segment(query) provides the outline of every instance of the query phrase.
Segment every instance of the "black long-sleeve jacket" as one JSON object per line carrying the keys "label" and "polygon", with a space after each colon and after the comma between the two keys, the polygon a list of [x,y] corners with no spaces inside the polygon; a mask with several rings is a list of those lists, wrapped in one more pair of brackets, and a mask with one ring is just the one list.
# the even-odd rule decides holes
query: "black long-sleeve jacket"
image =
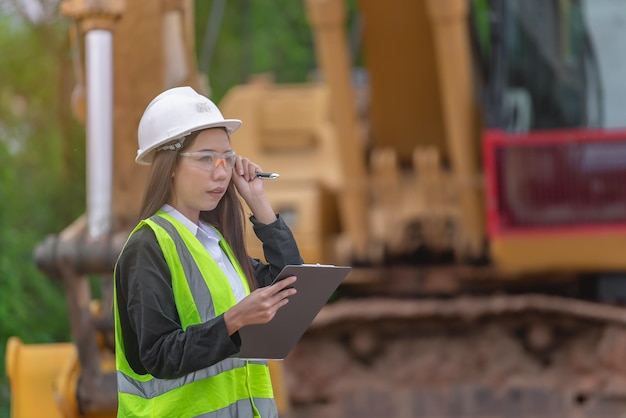
{"label": "black long-sleeve jacket", "polygon": [[[237,332],[229,337],[223,315],[203,323],[190,326],[183,332],[173,296],[171,275],[161,249],[152,230],[146,226],[132,235],[119,258],[115,272],[116,294],[126,357],[135,372],[141,374],[148,373],[158,378],[175,378],[212,365],[239,352],[241,341]],[[290,264],[301,264],[302,260],[296,243],[290,230],[281,217],[277,215],[277,220],[271,224],[262,224],[251,217],[254,232],[262,242],[266,265],[257,259],[251,259],[259,287],[268,286],[284,266]]]}

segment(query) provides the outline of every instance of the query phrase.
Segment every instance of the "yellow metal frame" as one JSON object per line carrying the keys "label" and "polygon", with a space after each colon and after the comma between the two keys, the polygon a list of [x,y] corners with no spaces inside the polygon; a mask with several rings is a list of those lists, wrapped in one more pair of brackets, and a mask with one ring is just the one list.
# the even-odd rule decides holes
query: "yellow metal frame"
{"label": "yellow metal frame", "polygon": [[6,352],[6,368],[10,383],[11,393],[11,418],[39,417],[54,418],[66,418],[73,415],[66,415],[68,409],[77,410],[76,404],[72,405],[62,404],[69,399],[74,399],[73,396],[58,396],[57,390],[52,390],[53,386],[57,389],[59,384],[70,389],[76,385],[74,379],[59,381],[59,376],[63,375],[63,371],[76,361],[76,350],[74,345],[70,343],[40,344],[24,345],[18,337],[12,337],[8,340]]}
{"label": "yellow metal frame", "polygon": [[538,234],[495,237],[491,240],[491,255],[496,265],[504,270],[522,272],[573,271],[571,272],[622,270],[626,269],[626,237],[613,234],[582,234],[569,233],[556,235],[536,235]]}

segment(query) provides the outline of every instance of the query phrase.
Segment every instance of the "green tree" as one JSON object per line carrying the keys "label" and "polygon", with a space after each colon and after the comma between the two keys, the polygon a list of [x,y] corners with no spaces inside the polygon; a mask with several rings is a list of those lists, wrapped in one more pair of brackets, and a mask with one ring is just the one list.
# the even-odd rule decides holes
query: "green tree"
{"label": "green tree", "polygon": [[0,411],[0,417],[8,417],[9,393],[4,361],[7,338],[18,335],[25,343],[42,343],[69,340],[66,306],[61,285],[52,281],[37,270],[32,257],[35,247],[47,234],[58,233],[84,210],[84,130],[72,120],[69,101],[71,78],[66,26],[60,18],[47,19],[45,14],[39,14],[36,21],[29,20],[27,15],[2,3],[4,11],[0,18],[0,122],[0,205],[0,336]]}
{"label": "green tree", "polygon": [[[207,72],[212,90],[212,99],[218,102],[233,85],[245,83],[251,75],[262,73],[272,73],[277,83],[305,82],[311,70],[315,68],[315,60],[311,32],[306,19],[304,1],[278,0],[270,2],[259,2],[250,0],[224,1],[224,9],[220,23],[214,45],[205,41],[205,36],[213,13],[219,13],[219,7],[213,6],[220,1],[195,0],[196,40],[201,70]],[[204,49],[210,47],[210,68],[204,68],[203,58],[208,52]]]}

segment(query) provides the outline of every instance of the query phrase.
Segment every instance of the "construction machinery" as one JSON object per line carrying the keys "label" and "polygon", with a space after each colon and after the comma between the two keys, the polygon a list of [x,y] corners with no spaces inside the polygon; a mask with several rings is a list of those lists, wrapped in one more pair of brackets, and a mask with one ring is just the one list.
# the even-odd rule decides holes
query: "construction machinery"
{"label": "construction machinery", "polygon": [[[616,0],[358,0],[357,11],[362,20],[363,69],[352,68],[356,51],[347,50],[344,0],[305,0],[321,76],[307,84],[276,85],[265,75],[230,90],[219,105],[225,116],[245,121],[232,143],[238,153],[252,157],[264,169],[282,174],[265,187],[276,210],[290,222],[305,261],[353,265],[352,272],[275,374],[285,417],[616,417],[626,415],[626,312],[620,305],[625,296],[626,244],[626,142],[622,48],[626,7]],[[124,7],[110,7],[113,3],[69,2],[65,12],[82,22],[83,32],[104,26],[114,34],[114,138],[110,227],[91,234],[89,218],[82,219],[40,245],[35,256],[42,269],[65,280],[74,344],[28,348],[9,341],[7,364],[12,386],[15,417],[27,416],[28,399],[41,398],[45,390],[27,384],[41,374],[45,356],[60,359],[47,375],[55,384],[59,416],[105,416],[114,410],[115,396],[110,338],[111,314],[111,270],[118,248],[133,223],[145,172],[133,163],[136,125],[148,100],[165,88],[186,83],[202,89],[195,71],[189,27],[191,4],[183,1],[127,2]],[[104,291],[100,303],[92,302],[87,276],[101,274]],[[251,238],[251,254],[262,254]]]}

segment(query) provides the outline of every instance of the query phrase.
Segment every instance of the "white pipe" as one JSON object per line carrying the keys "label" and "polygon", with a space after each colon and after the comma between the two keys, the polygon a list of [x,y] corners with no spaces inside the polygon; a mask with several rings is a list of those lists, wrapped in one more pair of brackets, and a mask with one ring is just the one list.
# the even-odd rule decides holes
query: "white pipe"
{"label": "white pipe", "polygon": [[112,172],[113,128],[113,106],[112,33],[107,30],[90,30],[86,35],[85,43],[87,98],[87,207],[88,229],[89,236],[94,239],[98,238],[108,233],[111,228]]}
{"label": "white pipe", "polygon": [[163,18],[163,40],[165,60],[165,82],[166,87],[175,87],[181,85],[188,76],[187,60],[185,56],[186,48],[185,46],[183,14],[179,11],[166,12]]}

